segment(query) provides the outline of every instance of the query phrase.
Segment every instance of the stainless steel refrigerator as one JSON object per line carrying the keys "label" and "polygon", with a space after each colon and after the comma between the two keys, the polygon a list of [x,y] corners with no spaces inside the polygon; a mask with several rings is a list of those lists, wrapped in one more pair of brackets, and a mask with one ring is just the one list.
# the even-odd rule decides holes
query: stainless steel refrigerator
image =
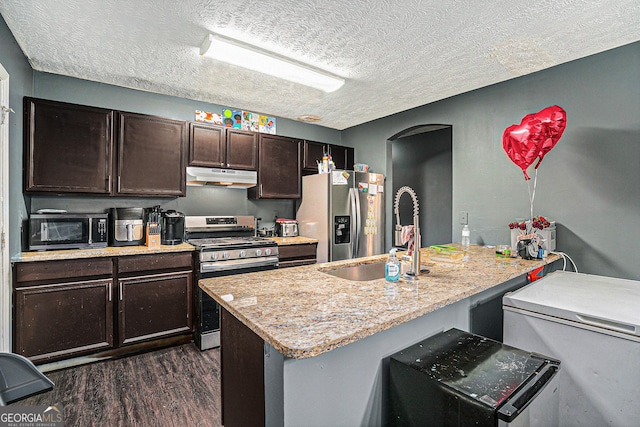
{"label": "stainless steel refrigerator", "polygon": [[301,236],[318,239],[317,258],[319,263],[375,255],[384,253],[385,216],[384,178],[383,174],[353,172],[340,170],[329,173],[304,176],[302,182],[302,198],[297,210],[297,219],[299,223],[299,232]]}

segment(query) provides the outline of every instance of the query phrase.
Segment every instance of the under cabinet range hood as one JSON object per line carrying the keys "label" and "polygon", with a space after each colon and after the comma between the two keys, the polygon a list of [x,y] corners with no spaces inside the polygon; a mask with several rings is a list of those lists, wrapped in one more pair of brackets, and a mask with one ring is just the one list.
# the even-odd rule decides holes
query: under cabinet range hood
{"label": "under cabinet range hood", "polygon": [[195,167],[186,167],[187,177],[187,185],[194,186],[203,186],[207,185],[216,186],[223,186],[229,188],[236,188],[245,189],[257,185],[257,171],[251,171],[215,168]]}

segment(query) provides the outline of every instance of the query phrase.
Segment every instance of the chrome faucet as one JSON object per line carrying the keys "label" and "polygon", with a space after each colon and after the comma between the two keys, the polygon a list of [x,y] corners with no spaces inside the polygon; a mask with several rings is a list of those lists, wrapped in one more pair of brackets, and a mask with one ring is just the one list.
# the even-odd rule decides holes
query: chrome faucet
{"label": "chrome faucet", "polygon": [[410,195],[413,201],[413,215],[414,237],[414,249],[411,261],[411,269],[403,277],[409,280],[416,280],[420,273],[421,264],[420,261],[420,256],[421,238],[419,224],[419,206],[417,196],[414,190],[407,186],[403,186],[396,192],[394,203],[394,212],[396,216],[395,237],[395,246],[402,246],[402,241],[401,237],[402,231],[402,225],[400,224],[399,205],[399,201],[402,194],[407,193]]}

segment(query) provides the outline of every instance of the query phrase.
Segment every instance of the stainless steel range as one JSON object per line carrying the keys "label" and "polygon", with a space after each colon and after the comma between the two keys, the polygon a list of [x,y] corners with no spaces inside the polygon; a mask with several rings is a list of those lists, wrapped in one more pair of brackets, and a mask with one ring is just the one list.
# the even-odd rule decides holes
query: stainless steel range
{"label": "stainless steel range", "polygon": [[[196,283],[201,279],[219,277],[274,269],[278,267],[278,248],[276,243],[272,240],[255,236],[255,221],[253,216],[185,216],[185,235],[187,242],[195,246],[198,253],[195,269],[196,273]],[[194,338],[197,346],[202,350],[220,346],[219,317],[219,305],[197,286],[195,293],[196,297],[196,330]]]}

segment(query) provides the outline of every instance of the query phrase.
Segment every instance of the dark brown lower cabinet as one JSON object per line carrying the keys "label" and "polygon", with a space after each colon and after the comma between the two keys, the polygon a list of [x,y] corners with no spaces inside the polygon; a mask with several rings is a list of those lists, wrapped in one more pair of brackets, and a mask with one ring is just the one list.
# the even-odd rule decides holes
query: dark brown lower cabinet
{"label": "dark brown lower cabinet", "polygon": [[177,273],[155,274],[122,279],[118,279],[119,335],[119,345],[129,344],[191,331],[192,325],[192,275],[191,271]]}
{"label": "dark brown lower cabinet", "polygon": [[112,279],[86,281],[26,287],[16,290],[16,328],[14,352],[30,358],[34,363],[78,355],[113,347],[113,322]]}
{"label": "dark brown lower cabinet", "polygon": [[118,344],[123,345],[191,332],[193,324],[193,293],[192,252],[182,252],[120,257],[118,261]]}
{"label": "dark brown lower cabinet", "polygon": [[138,343],[144,347],[161,338],[189,338],[193,329],[193,265],[191,252],[180,252],[123,257],[16,263],[14,271],[13,351],[29,358],[35,363],[43,363],[102,351],[119,352],[116,348]]}

